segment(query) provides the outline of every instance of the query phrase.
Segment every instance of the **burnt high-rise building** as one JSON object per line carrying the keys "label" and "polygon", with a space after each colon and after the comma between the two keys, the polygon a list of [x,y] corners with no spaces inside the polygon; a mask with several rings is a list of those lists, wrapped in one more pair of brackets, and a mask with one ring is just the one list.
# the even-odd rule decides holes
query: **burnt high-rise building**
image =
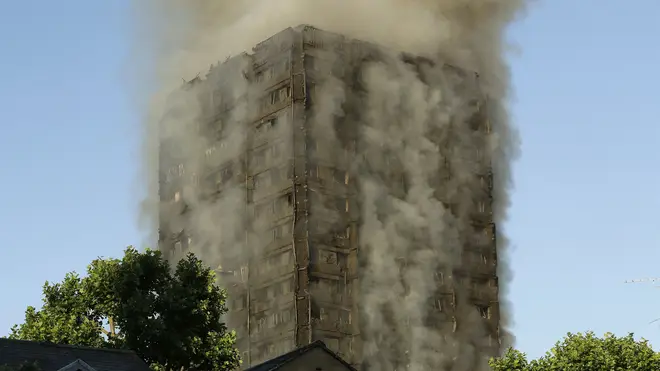
{"label": "burnt high-rise building", "polygon": [[[319,339],[357,368],[389,359],[390,364],[406,365],[406,357],[415,357],[417,342],[406,343],[406,331],[424,327],[444,340],[455,335],[483,354],[495,354],[499,347],[499,316],[496,243],[492,211],[492,179],[487,152],[490,129],[485,97],[480,93],[478,75],[427,59],[389,52],[375,45],[305,26],[284,30],[256,46],[251,53],[235,56],[212,67],[207,75],[188,82],[172,96],[163,126],[160,154],[160,248],[171,261],[191,250],[218,270],[220,283],[229,291],[227,326],[236,330],[245,368]],[[429,111],[407,112],[404,118],[373,115],[392,109],[368,98],[381,90],[397,89],[397,85],[376,87],[369,84],[370,74],[391,73],[411,81],[409,91],[389,92],[408,102],[417,91],[426,91],[425,101],[433,100],[433,90],[419,87],[425,84],[441,84],[451,90],[455,116],[443,118],[449,124],[427,125],[422,132],[414,123],[442,116]],[[370,120],[387,124],[388,120],[398,120],[399,132],[368,124]],[[400,293],[400,303],[389,299],[384,287]],[[397,309],[415,301],[415,308]],[[446,91],[438,106],[450,99]],[[383,223],[396,214],[404,218]],[[394,62],[400,70],[387,70]],[[422,212],[409,205],[428,208]],[[414,201],[422,196],[432,201]]]}

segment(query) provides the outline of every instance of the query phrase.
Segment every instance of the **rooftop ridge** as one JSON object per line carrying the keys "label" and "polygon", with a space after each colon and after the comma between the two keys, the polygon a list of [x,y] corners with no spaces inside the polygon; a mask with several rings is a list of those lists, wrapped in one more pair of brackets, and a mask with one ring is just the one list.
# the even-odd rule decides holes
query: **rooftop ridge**
{"label": "rooftop ridge", "polygon": [[349,370],[356,371],[354,367],[348,363],[338,355],[327,347],[325,343],[321,340],[317,340],[311,343],[295,349],[257,365],[252,366],[245,371],[253,370],[254,371],[265,371],[276,370],[297,358],[296,357],[306,353],[312,349],[319,348],[323,350],[348,368]]}
{"label": "rooftop ridge", "polygon": [[52,342],[46,341],[35,341],[19,339],[0,338],[0,346],[2,342],[11,343],[11,342],[18,343],[31,344],[58,348],[71,349],[86,350],[101,351],[118,353],[129,354],[135,354],[135,352],[129,349],[103,348],[98,348],[94,347],[77,345],[67,344],[60,344]]}

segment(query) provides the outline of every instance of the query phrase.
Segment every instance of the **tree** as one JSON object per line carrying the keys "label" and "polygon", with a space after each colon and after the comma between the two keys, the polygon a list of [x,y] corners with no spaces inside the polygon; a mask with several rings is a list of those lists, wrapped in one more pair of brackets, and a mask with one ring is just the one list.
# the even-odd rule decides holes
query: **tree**
{"label": "tree", "polygon": [[[158,251],[147,250],[143,254],[129,246],[122,259],[96,259],[88,267],[86,277],[80,278],[76,273],[68,273],[62,283],[52,284],[46,282],[43,288],[43,308],[38,311],[32,307],[28,307],[25,314],[25,323],[12,327],[10,338],[97,347],[132,349],[156,370],[229,370],[237,368],[240,363],[238,351],[234,347],[236,337],[234,332],[227,329],[221,318],[226,312],[226,292],[216,286],[214,273],[191,253],[179,262],[173,271]],[[103,327],[107,322],[109,329]]]}
{"label": "tree", "polygon": [[601,339],[592,332],[574,334],[570,333],[560,342],[556,343],[554,347],[542,357],[537,360],[528,361],[525,354],[510,348],[501,358],[492,359],[490,363],[494,371],[600,371],[605,370],[628,371],[655,371],[660,370],[660,353],[655,352],[650,346],[646,340],[636,341],[632,334],[622,337],[617,337],[607,332]]}
{"label": "tree", "polygon": [[526,358],[525,354],[512,348],[509,348],[502,358],[490,360],[490,364],[493,371],[530,371],[529,364]]}

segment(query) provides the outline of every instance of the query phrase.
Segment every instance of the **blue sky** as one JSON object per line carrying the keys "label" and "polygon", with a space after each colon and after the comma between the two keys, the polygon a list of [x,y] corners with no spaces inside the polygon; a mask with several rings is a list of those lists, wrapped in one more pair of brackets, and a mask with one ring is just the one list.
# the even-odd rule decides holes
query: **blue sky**
{"label": "blue sky", "polygon": [[[660,326],[648,323],[660,316],[660,291],[651,284],[623,284],[626,279],[660,276],[660,192],[660,127],[656,121],[660,115],[660,52],[656,44],[660,29],[660,3],[656,0],[548,0],[539,2],[526,18],[512,27],[511,36],[519,45],[522,53],[511,58],[517,97],[511,108],[523,140],[522,156],[515,166],[516,186],[508,229],[516,248],[511,257],[515,276],[509,295],[514,304],[518,347],[536,357],[568,331],[633,332],[652,341],[660,350]],[[59,281],[68,270],[84,271],[86,264],[98,256],[119,256],[124,246],[142,241],[136,226],[135,175],[137,171],[138,116],[126,92],[128,54],[130,45],[129,0],[48,2],[24,0],[0,4],[0,70],[5,72],[0,90],[0,157],[4,162],[0,184],[0,234],[3,238],[0,253],[0,335],[6,334],[12,324],[20,322],[26,305],[40,305],[40,289],[45,280]]]}

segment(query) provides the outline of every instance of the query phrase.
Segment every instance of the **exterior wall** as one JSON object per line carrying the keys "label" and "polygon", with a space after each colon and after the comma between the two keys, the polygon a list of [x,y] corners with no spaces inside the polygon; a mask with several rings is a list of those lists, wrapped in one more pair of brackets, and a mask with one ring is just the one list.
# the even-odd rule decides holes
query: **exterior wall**
{"label": "exterior wall", "polygon": [[[316,90],[332,77],[341,80],[348,86],[354,86],[361,59],[378,58],[378,49],[366,43],[346,40],[341,36],[302,26],[284,31],[256,46],[251,55],[238,56],[212,69],[208,78],[190,83],[188,88],[199,92],[202,100],[225,88],[213,78],[233,70],[236,64],[249,63],[250,97],[252,107],[258,106],[260,111],[246,119],[246,147],[234,160],[207,167],[191,181],[209,198],[229,187],[240,187],[245,193],[246,232],[244,240],[258,255],[241,254],[222,256],[221,279],[229,293],[227,326],[236,330],[245,368],[317,340],[323,340],[331,350],[358,368],[361,362],[360,315],[358,311],[361,256],[358,243],[359,217],[359,180],[350,168],[360,143],[357,126],[341,121],[334,122],[340,129],[336,138],[326,138],[315,133],[314,121]],[[494,340],[493,349],[497,348],[499,315],[494,224],[492,218],[490,189],[493,178],[487,163],[474,174],[482,180],[483,188],[471,224],[483,238],[465,243],[462,267],[449,271],[439,270],[437,276],[438,293],[428,313],[429,321],[450,331],[456,330],[457,295],[468,298],[468,305],[476,306]],[[173,260],[182,257],[195,237],[188,233],[187,206],[176,196],[185,172],[164,149],[161,158],[161,200],[167,211],[162,213],[160,247]],[[219,107],[214,108],[203,115],[204,130],[213,129],[223,135],[216,123],[232,111],[231,104]],[[404,190],[400,169],[393,165],[391,172],[382,176],[392,180],[391,188]],[[483,115],[474,118],[474,130],[489,131],[487,117],[484,109]],[[346,106],[347,116],[360,116],[360,106]],[[294,363],[291,369],[309,369]],[[448,169],[439,169],[439,173],[450,174]]]}
{"label": "exterior wall", "polygon": [[[336,118],[331,123],[310,119],[307,124],[309,135],[307,140],[308,178],[310,260],[309,273],[312,306],[310,315],[312,320],[313,340],[322,340],[333,351],[353,365],[360,363],[360,339],[357,291],[358,268],[357,259],[358,250],[357,225],[359,214],[357,207],[357,186],[350,170],[354,158],[358,127]],[[319,97],[324,87],[335,79],[350,83],[353,68],[358,67],[354,62],[356,45],[341,36],[309,27],[301,29],[301,33],[305,63],[308,109],[310,117],[315,117],[320,106]],[[323,130],[332,125],[336,128],[334,135],[327,135]]]}

